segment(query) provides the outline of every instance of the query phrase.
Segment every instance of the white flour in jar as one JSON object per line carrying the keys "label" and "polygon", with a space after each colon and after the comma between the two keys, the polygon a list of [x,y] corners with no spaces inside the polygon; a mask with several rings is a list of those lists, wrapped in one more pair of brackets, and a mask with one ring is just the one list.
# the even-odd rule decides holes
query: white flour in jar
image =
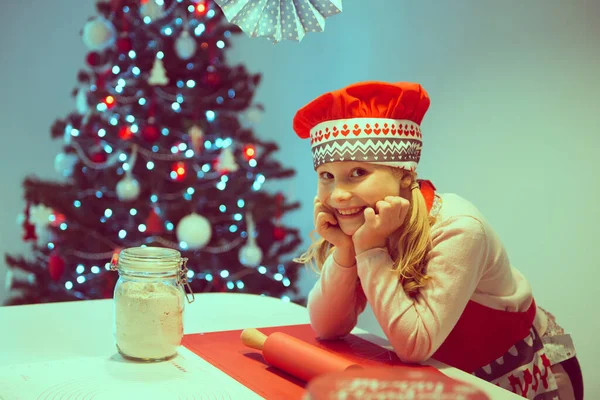
{"label": "white flour in jar", "polygon": [[176,287],[162,283],[151,283],[135,281],[129,281],[122,284],[115,293],[115,333],[117,346],[121,352],[128,356],[141,359],[160,359],[170,357],[176,353],[183,336],[183,302],[181,293]]}

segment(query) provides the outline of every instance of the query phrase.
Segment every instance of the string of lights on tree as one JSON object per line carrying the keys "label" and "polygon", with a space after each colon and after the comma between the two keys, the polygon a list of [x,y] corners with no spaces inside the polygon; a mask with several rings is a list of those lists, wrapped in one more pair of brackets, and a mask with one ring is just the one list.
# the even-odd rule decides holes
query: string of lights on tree
{"label": "string of lights on tree", "polygon": [[11,303],[36,302],[111,297],[116,277],[109,272],[111,259],[121,248],[150,245],[176,248],[188,259],[188,278],[194,291],[236,291],[278,296],[287,300],[297,291],[294,285],[299,266],[281,258],[292,253],[301,242],[298,230],[282,225],[282,215],[298,207],[298,203],[288,203],[282,193],[271,194],[262,189],[267,180],[291,177],[295,171],[283,168],[272,156],[278,146],[256,138],[251,128],[258,120],[262,107],[251,102],[261,76],[249,74],[243,66],[230,67],[226,64],[224,52],[232,35],[240,32],[238,28],[225,22],[219,8],[208,0],[114,0],[97,3],[99,16],[90,19],[82,28],[82,39],[90,51],[86,57],[87,69],[80,71],[73,93],[76,111],[55,122],[51,131],[52,137],[64,141],[63,151],[56,156],[54,166],[65,182],[48,182],[29,177],[24,182],[26,205],[22,218],[25,240],[33,243],[33,260],[8,256],[9,272],[7,283],[13,290],[22,292]]}

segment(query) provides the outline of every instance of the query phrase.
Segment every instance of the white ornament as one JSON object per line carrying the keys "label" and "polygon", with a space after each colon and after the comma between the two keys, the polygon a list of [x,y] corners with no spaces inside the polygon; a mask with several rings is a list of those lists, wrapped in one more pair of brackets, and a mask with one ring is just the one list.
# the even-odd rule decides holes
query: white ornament
{"label": "white ornament", "polygon": [[240,122],[243,128],[251,129],[257,125],[261,121],[262,113],[260,106],[253,106],[248,109],[240,115]]}
{"label": "white ornament", "polygon": [[44,228],[50,224],[50,220],[54,213],[53,209],[45,205],[40,203],[41,204],[31,205],[29,211],[29,222],[37,227],[39,226]]}
{"label": "white ornament", "polygon": [[60,153],[55,157],[54,166],[57,173],[64,177],[69,177],[73,174],[73,169],[78,160],[77,155],[71,154]]}
{"label": "white ornament", "polygon": [[114,25],[108,20],[102,17],[97,17],[87,22],[83,29],[82,38],[85,45],[92,51],[101,51],[115,44],[116,37],[116,31]]}
{"label": "white ornament", "polygon": [[256,267],[260,264],[262,260],[263,254],[262,250],[257,246],[255,237],[254,236],[255,230],[255,225],[251,214],[247,214],[246,217],[247,232],[248,236],[248,242],[239,250],[238,257],[241,264],[247,267]]}
{"label": "white ornament", "polygon": [[140,7],[140,13],[143,18],[148,17],[152,21],[159,19],[163,16],[164,12],[162,3],[160,5],[154,0],[149,0]]}
{"label": "white ornament", "polygon": [[190,34],[187,30],[184,30],[175,42],[175,49],[177,54],[179,58],[183,60],[187,60],[193,57],[196,51],[197,47],[196,41]]}
{"label": "white ornament", "polygon": [[177,225],[176,232],[177,237],[180,242],[185,242],[188,249],[195,250],[202,248],[210,241],[212,234],[212,228],[210,222],[204,217],[195,213],[193,213],[181,219]]}
{"label": "white ornament", "polygon": [[130,176],[125,176],[122,180],[117,183],[116,188],[116,192],[119,200],[124,201],[132,201],[137,199],[139,195],[140,191],[140,185],[138,181]]}
{"label": "white ornament", "polygon": [[193,149],[194,147],[195,152],[200,152],[200,151],[202,147],[202,141],[204,137],[204,133],[201,127],[197,125],[195,125],[190,128],[188,134],[192,143]]}
{"label": "white ornament", "polygon": [[263,254],[262,250],[256,244],[252,244],[248,243],[241,248],[238,255],[240,261],[242,265],[249,267],[256,267],[261,264]]}
{"label": "white ornament", "polygon": [[223,149],[219,156],[217,168],[218,171],[223,173],[230,172],[235,172],[239,170],[239,167],[235,160],[234,154],[228,146],[227,148]]}
{"label": "white ornament", "polygon": [[246,113],[246,117],[248,121],[254,124],[256,124],[260,122],[262,117],[262,112],[257,108],[250,108]]}
{"label": "white ornament", "polygon": [[52,237],[52,232],[48,228],[51,222],[51,218],[54,214],[53,210],[45,205],[40,203],[40,204],[30,206],[30,214],[29,221],[35,228],[35,234],[37,238],[37,243],[40,245],[44,245],[51,241]]}
{"label": "white ornament", "polygon": [[167,85],[169,82],[168,78],[166,75],[166,71],[163,64],[161,59],[156,58],[153,65],[152,69],[150,72],[150,77],[148,80],[148,84],[155,86],[160,86]]}
{"label": "white ornament", "polygon": [[88,111],[89,109],[87,97],[87,90],[82,89],[81,87],[78,91],[75,99],[77,112],[81,115],[85,115]]}

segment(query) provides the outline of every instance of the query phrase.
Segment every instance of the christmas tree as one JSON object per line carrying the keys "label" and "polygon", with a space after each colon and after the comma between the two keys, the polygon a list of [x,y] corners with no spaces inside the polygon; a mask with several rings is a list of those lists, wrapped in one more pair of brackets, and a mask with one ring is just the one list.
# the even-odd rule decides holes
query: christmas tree
{"label": "christmas tree", "polygon": [[121,249],[145,245],[176,248],[188,259],[188,278],[193,292],[228,291],[270,295],[298,301],[296,282],[299,265],[290,260],[300,242],[299,230],[281,225],[282,215],[298,207],[298,203],[289,203],[281,193],[269,193],[261,188],[266,180],[291,177],[295,172],[272,159],[277,144],[260,140],[252,131],[252,123],[262,108],[251,101],[261,76],[247,72],[243,66],[227,66],[225,55],[231,36],[240,32],[239,28],[226,22],[218,6],[207,0],[114,0],[97,4],[98,15],[84,25],[81,36],[90,51],[86,57],[87,67],[79,72],[73,93],[77,110],[52,124],[51,137],[65,142],[63,150],[55,159],[55,167],[64,177],[63,181],[49,182],[31,176],[24,180],[25,211],[23,217],[24,240],[32,243],[32,252],[27,257],[6,255],[8,267],[7,286],[12,289],[7,304],[21,304],[111,297],[118,274],[109,270],[112,256]]}

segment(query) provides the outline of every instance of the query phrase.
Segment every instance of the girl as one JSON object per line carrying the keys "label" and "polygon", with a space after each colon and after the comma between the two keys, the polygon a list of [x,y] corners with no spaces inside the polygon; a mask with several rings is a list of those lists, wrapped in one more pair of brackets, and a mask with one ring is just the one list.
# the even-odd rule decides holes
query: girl
{"label": "girl", "polygon": [[417,180],[415,170],[420,158],[422,141],[420,125],[431,101],[421,85],[410,83],[364,82],[322,95],[299,110],[294,117],[294,130],[302,138],[310,139],[314,167],[318,175],[318,187],[314,205],[315,228],[321,239],[310,246],[299,262],[316,264],[321,275],[308,296],[308,308],[312,327],[321,339],[330,339],[347,335],[356,325],[358,317],[368,302],[384,332],[400,359],[406,362],[422,362],[432,357],[528,398],[551,399],[559,395],[562,400],[583,398],[583,384],[572,341],[555,322],[553,316],[536,306],[529,283],[519,271],[512,267],[500,239],[476,208],[458,195],[436,193],[431,181]]}

